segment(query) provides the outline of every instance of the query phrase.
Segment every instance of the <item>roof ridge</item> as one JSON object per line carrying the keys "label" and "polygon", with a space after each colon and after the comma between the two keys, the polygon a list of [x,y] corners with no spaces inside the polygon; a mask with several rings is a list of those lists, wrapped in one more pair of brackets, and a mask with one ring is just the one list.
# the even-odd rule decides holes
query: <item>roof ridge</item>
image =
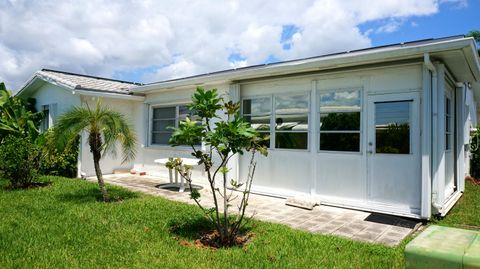
{"label": "roof ridge", "polygon": [[141,85],[145,85],[143,83],[127,81],[123,80],[114,79],[96,76],[80,74],[71,72],[57,70],[44,68],[40,70],[42,71],[49,72],[61,73],[62,74],[78,76],[83,77],[96,79],[110,81],[123,83],[141,86]]}

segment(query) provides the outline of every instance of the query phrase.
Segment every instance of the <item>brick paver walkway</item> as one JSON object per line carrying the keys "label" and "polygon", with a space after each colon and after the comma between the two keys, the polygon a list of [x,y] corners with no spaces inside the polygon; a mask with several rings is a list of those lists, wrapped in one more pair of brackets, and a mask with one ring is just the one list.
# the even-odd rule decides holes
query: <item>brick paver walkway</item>
{"label": "brick paver walkway", "polygon": [[[391,246],[398,245],[403,239],[414,231],[420,224],[418,221],[391,216],[375,214],[361,211],[328,206],[323,205],[314,207],[313,210],[308,210],[285,205],[285,199],[252,194],[250,200],[247,214],[250,215],[254,214],[254,218],[261,220],[284,224],[293,228],[316,233],[337,235],[355,240],[367,242],[379,243]],[[140,191],[149,194],[166,198],[172,200],[192,204],[195,202],[189,198],[189,192],[181,193],[169,190],[161,189],[157,187],[160,184],[169,182],[168,180],[157,177],[143,176],[138,176],[127,174],[104,175],[105,181],[111,184],[121,186],[134,191]],[[203,188],[200,192],[202,196],[202,203],[212,203],[212,198],[211,194],[207,188]],[[96,181],[95,177],[88,180]]]}

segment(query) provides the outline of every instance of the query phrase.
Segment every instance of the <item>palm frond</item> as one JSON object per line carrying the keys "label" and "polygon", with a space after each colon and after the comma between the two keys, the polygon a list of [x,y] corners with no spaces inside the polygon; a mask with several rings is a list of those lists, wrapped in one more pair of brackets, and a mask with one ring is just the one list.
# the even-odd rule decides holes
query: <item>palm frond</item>
{"label": "palm frond", "polygon": [[61,115],[58,119],[54,129],[54,138],[59,148],[64,148],[68,143],[70,141],[83,131],[89,131],[92,115],[91,111],[87,108],[83,107],[74,107],[69,111]]}
{"label": "palm frond", "polygon": [[132,128],[128,123],[128,121],[123,114],[113,110],[108,107],[104,107],[98,110],[100,122],[99,122],[102,127],[102,132],[104,140],[104,154],[110,153],[111,154],[116,155],[117,142],[119,143],[122,150],[122,162],[126,162],[135,158],[136,154],[136,150],[137,140],[136,136]]}
{"label": "palm frond", "polygon": [[89,133],[100,133],[103,141],[101,146],[102,156],[109,154],[116,156],[117,144],[122,148],[122,162],[126,162],[135,158],[136,152],[137,139],[132,127],[128,123],[128,121],[123,114],[114,110],[107,106],[102,105],[100,99],[94,107],[87,106],[81,107],[75,107],[70,111],[60,116],[55,127],[55,132],[54,136],[60,146],[65,146],[70,141],[76,137],[80,132],[85,131]]}

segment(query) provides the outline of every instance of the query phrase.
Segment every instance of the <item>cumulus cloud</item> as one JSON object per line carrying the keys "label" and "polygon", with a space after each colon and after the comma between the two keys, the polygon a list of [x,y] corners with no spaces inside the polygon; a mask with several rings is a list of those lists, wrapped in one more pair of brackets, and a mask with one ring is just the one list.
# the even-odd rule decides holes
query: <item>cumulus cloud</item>
{"label": "cumulus cloud", "polygon": [[[390,22],[374,31],[393,32],[409,17],[429,15],[438,12],[441,2],[462,4],[465,0],[348,0],[248,1],[234,0],[216,1],[212,0],[198,1],[179,0],[175,1],[135,0],[116,1],[112,0],[71,1],[57,0],[43,1],[25,0],[0,0],[0,80],[6,81],[9,87],[15,89],[22,85],[37,69],[50,68],[101,76],[111,77],[115,74],[122,74],[127,77],[128,73],[144,69],[143,81],[148,82],[185,76],[229,68],[262,63],[272,58],[284,60],[370,46],[371,42],[367,33],[362,33],[358,26],[362,23],[379,20]],[[282,31],[287,24],[297,30],[289,38],[287,48],[282,43]],[[231,55],[241,55],[233,61]]]}

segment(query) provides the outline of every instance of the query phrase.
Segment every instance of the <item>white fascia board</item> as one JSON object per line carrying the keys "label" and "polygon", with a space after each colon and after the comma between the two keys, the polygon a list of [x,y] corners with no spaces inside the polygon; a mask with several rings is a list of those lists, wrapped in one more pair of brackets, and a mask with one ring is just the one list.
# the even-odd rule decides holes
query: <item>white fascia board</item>
{"label": "white fascia board", "polygon": [[380,48],[376,49],[328,56],[314,59],[308,59],[276,64],[270,65],[264,65],[252,68],[227,71],[219,74],[207,74],[196,77],[160,82],[153,84],[141,86],[132,89],[132,92],[140,92],[159,91],[178,87],[189,86],[205,83],[218,82],[226,82],[234,80],[250,79],[255,78],[282,75],[343,67],[374,63],[377,62],[391,61],[419,57],[423,57],[423,53],[466,48],[465,47],[472,46],[472,39],[467,38],[451,40],[431,44],[403,47]]}
{"label": "white fascia board", "polygon": [[[480,82],[480,61],[478,51],[474,41],[473,41],[467,49],[466,47],[467,61],[469,62],[471,62],[467,60],[471,60],[472,62],[471,64],[473,76],[477,82]],[[470,56],[472,57],[467,57]]]}
{"label": "white fascia board", "polygon": [[70,92],[75,88],[70,85],[71,84],[62,83],[55,80],[46,76],[40,75],[42,74],[35,73],[20,89],[13,95],[15,96],[19,96],[26,91],[29,87],[31,85],[37,80],[41,80],[46,82],[60,87],[61,88]]}
{"label": "white fascia board", "polygon": [[101,97],[119,99],[123,99],[137,101],[142,101],[146,98],[144,96],[140,96],[123,94],[106,92],[91,91],[87,90],[81,90],[77,89],[72,91],[72,92],[75,96],[75,94],[86,96],[90,96]]}

